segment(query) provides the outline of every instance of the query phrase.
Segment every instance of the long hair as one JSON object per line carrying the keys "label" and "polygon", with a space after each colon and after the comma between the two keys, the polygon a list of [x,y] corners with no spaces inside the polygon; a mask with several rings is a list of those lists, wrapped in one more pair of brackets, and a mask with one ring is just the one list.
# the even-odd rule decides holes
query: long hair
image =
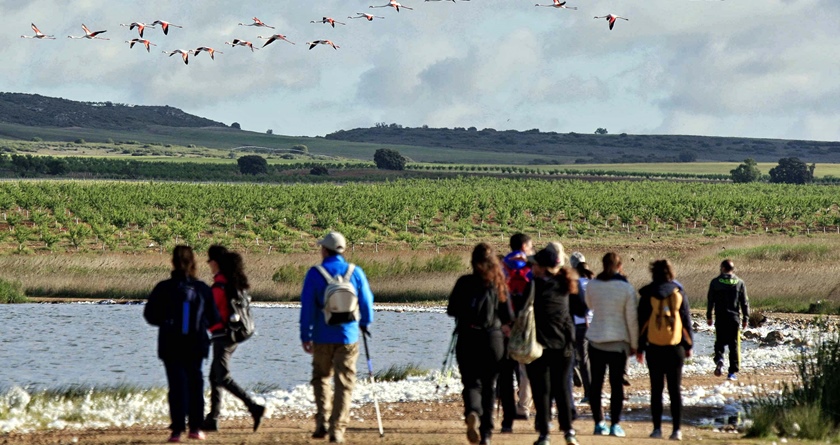
{"label": "long hair", "polygon": [[595,276],[594,272],[590,270],[588,264],[585,262],[580,262],[575,269],[579,276],[584,278],[591,279]]}
{"label": "long hair", "polygon": [[173,249],[172,262],[173,269],[176,274],[185,275],[183,276],[195,279],[196,276],[196,265],[194,252],[191,247],[184,245],[178,245]]}
{"label": "long hair", "polygon": [[223,256],[229,252],[227,248],[223,246],[219,245],[211,245],[208,249],[208,259],[211,261],[216,261],[219,265],[222,260]]}
{"label": "long hair", "polygon": [[507,301],[507,297],[508,289],[501,265],[491,246],[486,243],[479,243],[474,249],[472,253],[471,262],[473,273],[481,277],[487,286],[495,288],[499,297],[499,301],[503,303]]}
{"label": "long hair", "polygon": [[248,290],[250,287],[248,279],[244,272],[244,264],[242,256],[240,254],[233,252],[227,252],[221,259],[219,263],[219,271],[225,278],[231,289],[235,289],[237,291]]}
{"label": "long hair", "polygon": [[558,284],[560,293],[565,294],[578,294],[579,290],[578,280],[579,276],[575,269],[568,267],[562,267],[556,274],[552,275],[553,280]]}
{"label": "long hair", "polygon": [[611,252],[607,252],[602,259],[603,271],[596,278],[602,281],[608,281],[613,279],[616,274],[620,273],[621,267],[622,266],[621,257],[617,253]]}
{"label": "long hair", "polygon": [[650,271],[652,275],[652,280],[655,282],[668,282],[673,281],[675,277],[675,273],[672,265],[666,258],[661,260],[657,260],[651,263],[650,267]]}

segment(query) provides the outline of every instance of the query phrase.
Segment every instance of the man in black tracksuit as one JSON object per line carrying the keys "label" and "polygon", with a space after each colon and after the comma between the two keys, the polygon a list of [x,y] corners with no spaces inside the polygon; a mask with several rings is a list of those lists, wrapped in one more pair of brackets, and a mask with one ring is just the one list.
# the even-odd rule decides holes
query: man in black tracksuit
{"label": "man in black tracksuit", "polygon": [[715,313],[714,323],[716,331],[716,339],[714,347],[714,360],[716,364],[715,375],[718,376],[722,375],[724,347],[729,346],[729,360],[728,379],[737,380],[736,374],[739,370],[740,360],[740,328],[746,328],[749,315],[749,305],[747,293],[744,282],[734,274],[734,265],[731,260],[726,259],[720,265],[720,275],[711,281],[708,293],[707,316],[707,322],[710,327],[713,322],[712,315],[713,309]]}

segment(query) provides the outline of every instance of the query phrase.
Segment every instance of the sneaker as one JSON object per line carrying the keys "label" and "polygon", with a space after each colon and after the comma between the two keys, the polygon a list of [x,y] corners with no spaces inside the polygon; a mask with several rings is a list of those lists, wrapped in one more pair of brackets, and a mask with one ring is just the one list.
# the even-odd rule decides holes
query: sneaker
{"label": "sneaker", "polygon": [[201,427],[201,430],[207,432],[218,432],[218,423],[217,419],[208,416],[204,420]]}
{"label": "sneaker", "polygon": [[610,431],[606,425],[605,421],[601,421],[595,425],[593,435],[609,435]]}
{"label": "sneaker", "polygon": [[682,441],[682,434],[680,430],[676,430],[670,435],[669,440],[678,441]]}
{"label": "sneaker", "polygon": [[580,404],[589,404],[590,400],[589,397],[583,397],[580,402]]}
{"label": "sneaker", "polygon": [[566,445],[579,445],[579,441],[578,441],[574,432],[569,432],[564,435],[564,438]]}
{"label": "sneaker", "polygon": [[663,437],[661,429],[657,429],[659,428],[656,429],[655,428],[649,436],[651,438],[661,438]]}
{"label": "sneaker", "polygon": [[192,431],[188,434],[188,438],[194,440],[204,440],[206,439],[206,435],[200,430],[195,430],[197,431]]}
{"label": "sneaker", "polygon": [[609,436],[621,437],[625,437],[626,435],[624,431],[620,425],[618,424],[613,424],[610,428]]}
{"label": "sneaker", "polygon": [[343,434],[337,432],[332,435],[330,435],[329,440],[330,443],[345,443],[345,440]]}
{"label": "sneaker", "polygon": [[466,416],[467,431],[466,433],[469,443],[474,444],[478,444],[480,440],[480,435],[479,431],[480,421],[479,417],[476,412],[471,412]]}
{"label": "sneaker", "polygon": [[737,381],[738,379],[737,375],[734,373],[729,373],[727,379],[731,381]]}
{"label": "sneaker", "polygon": [[489,438],[485,438],[480,441],[480,445],[490,445],[491,443]]}
{"label": "sneaker", "polygon": [[311,437],[314,439],[322,439],[326,437],[328,433],[326,428],[322,426],[320,426],[316,428]]}
{"label": "sneaker", "polygon": [[180,443],[181,441],[181,433],[175,433],[173,432],[167,441],[169,443]]}
{"label": "sneaker", "polygon": [[261,405],[256,405],[250,410],[253,420],[254,420],[253,431],[256,432],[260,426],[261,422],[266,410],[265,406]]}
{"label": "sneaker", "polygon": [[722,376],[722,374],[723,362],[721,361],[716,364],[716,367],[714,371],[714,375],[718,377]]}
{"label": "sneaker", "polygon": [[521,414],[517,413],[514,417],[514,420],[529,420],[530,418],[530,414],[528,413]]}
{"label": "sneaker", "polygon": [[550,445],[550,440],[548,435],[543,436],[541,435],[535,443],[534,441],[534,445]]}

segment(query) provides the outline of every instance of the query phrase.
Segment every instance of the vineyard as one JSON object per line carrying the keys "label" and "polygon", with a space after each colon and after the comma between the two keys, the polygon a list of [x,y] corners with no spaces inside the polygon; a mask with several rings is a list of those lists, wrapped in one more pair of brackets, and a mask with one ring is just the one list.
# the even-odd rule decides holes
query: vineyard
{"label": "vineyard", "polygon": [[772,231],[793,234],[840,231],[839,190],[831,186],[744,185],[652,182],[589,182],[474,178],[437,180],[403,180],[377,184],[263,185],[36,181],[0,184],[0,245],[5,252],[70,251],[101,251],[132,252],[167,249],[177,243],[188,243],[202,249],[216,242],[253,252],[307,252],[327,229],[344,232],[354,249],[364,244],[365,250],[394,249],[437,249],[489,239],[503,240],[517,230],[544,236],[590,238],[631,234],[645,236],[741,234]]}

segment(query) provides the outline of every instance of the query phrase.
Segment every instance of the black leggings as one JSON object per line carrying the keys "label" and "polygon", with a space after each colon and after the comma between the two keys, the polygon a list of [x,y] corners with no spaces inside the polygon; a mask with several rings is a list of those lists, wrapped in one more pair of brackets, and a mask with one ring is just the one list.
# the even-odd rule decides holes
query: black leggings
{"label": "black leggings", "polygon": [[663,392],[666,379],[669,392],[671,411],[674,430],[680,430],[682,411],[681,382],[683,365],[685,360],[685,349],[681,346],[658,346],[650,345],[646,352],[646,356],[651,384],[651,410],[654,429],[661,429],[663,409]]}
{"label": "black leggings", "polygon": [[485,439],[491,437],[493,428],[493,408],[496,396],[495,391],[495,385],[499,372],[499,368],[504,352],[503,335],[499,329],[486,330],[460,329],[458,336],[458,341],[456,347],[456,356],[463,386],[464,413],[466,417],[470,412],[474,412],[479,416],[481,421],[480,428],[481,438]]}
{"label": "black leggings", "polygon": [[535,426],[541,436],[547,436],[549,432],[549,427],[551,416],[551,408],[552,400],[556,403],[558,414],[558,420],[561,431],[568,432],[572,430],[572,410],[573,402],[570,397],[569,378],[572,368],[573,352],[559,349],[544,349],[542,356],[526,366],[536,409]]}
{"label": "black leggings", "polygon": [[627,360],[627,355],[621,352],[609,352],[598,349],[589,343],[589,354],[591,377],[590,402],[593,418],[596,424],[604,420],[603,411],[601,404],[602,394],[607,367],[609,367],[609,379],[611,392],[610,403],[611,424],[619,424],[623,408],[624,394],[623,378]]}

